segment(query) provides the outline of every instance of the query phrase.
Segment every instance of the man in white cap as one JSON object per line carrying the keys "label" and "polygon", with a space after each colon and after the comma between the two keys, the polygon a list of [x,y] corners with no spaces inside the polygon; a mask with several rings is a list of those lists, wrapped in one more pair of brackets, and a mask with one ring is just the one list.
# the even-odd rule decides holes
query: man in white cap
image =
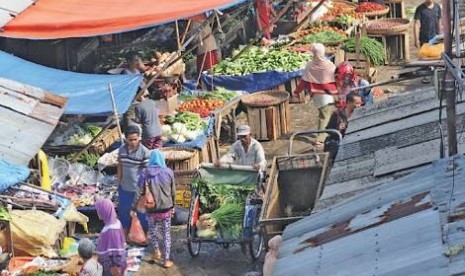
{"label": "man in white cap", "polygon": [[251,137],[250,127],[247,125],[241,125],[238,127],[237,138],[238,140],[234,143],[227,154],[220,159],[220,163],[231,163],[237,165],[252,166],[255,170],[261,169],[263,172],[266,168],[266,162],[264,150],[261,144],[256,140]]}

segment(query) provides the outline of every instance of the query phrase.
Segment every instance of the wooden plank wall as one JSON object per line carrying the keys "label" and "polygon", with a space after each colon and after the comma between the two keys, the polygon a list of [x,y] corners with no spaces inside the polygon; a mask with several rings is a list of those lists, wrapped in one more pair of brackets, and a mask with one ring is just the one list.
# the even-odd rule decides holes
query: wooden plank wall
{"label": "wooden plank wall", "polygon": [[[357,110],[349,123],[346,136],[340,146],[336,161],[325,184],[322,199],[333,202],[371,187],[387,182],[415,171],[440,158],[440,147],[441,135],[439,125],[439,102],[433,88],[429,88],[399,95],[378,104]],[[465,101],[457,103],[457,121],[458,143],[459,152],[465,152]],[[447,133],[445,108],[442,112],[442,127],[444,147],[447,151]]]}

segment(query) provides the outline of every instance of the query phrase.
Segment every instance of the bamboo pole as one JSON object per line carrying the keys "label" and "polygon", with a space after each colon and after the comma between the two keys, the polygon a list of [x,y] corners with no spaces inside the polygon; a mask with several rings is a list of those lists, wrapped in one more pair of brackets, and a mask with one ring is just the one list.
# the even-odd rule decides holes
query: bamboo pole
{"label": "bamboo pole", "polygon": [[124,143],[123,135],[121,127],[118,113],[113,91],[111,83],[108,84],[109,92],[111,97],[112,105],[113,109],[114,117],[116,121],[118,133],[120,134],[120,139],[121,143]]}

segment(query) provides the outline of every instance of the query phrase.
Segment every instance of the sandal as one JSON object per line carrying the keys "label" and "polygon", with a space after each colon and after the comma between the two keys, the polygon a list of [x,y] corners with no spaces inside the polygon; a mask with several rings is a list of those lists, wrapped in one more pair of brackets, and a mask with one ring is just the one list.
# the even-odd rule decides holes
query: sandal
{"label": "sandal", "polygon": [[158,250],[157,250],[153,252],[151,256],[151,259],[155,261],[156,260],[160,260],[161,258],[161,252]]}
{"label": "sandal", "polygon": [[164,262],[163,267],[166,268],[171,268],[174,264],[172,261],[168,260]]}

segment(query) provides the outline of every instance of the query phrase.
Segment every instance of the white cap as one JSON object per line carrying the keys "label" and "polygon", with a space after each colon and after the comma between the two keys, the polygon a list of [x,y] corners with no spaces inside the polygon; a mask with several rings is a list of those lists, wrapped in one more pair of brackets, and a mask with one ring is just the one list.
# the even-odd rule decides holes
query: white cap
{"label": "white cap", "polygon": [[240,136],[245,136],[250,134],[250,127],[247,125],[240,125],[238,128],[237,135]]}

